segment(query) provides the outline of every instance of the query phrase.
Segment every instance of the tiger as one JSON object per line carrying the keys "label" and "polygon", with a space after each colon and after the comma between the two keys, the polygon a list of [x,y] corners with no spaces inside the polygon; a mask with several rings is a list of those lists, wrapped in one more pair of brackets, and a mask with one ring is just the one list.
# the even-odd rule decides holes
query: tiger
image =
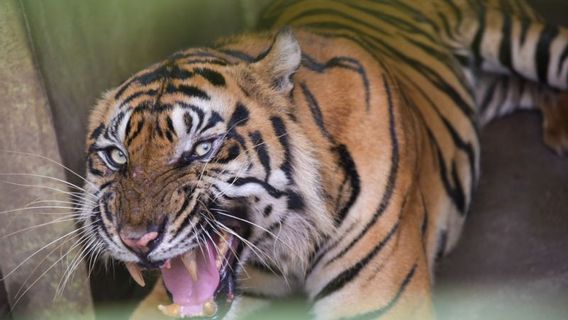
{"label": "tiger", "polygon": [[435,263],[457,245],[480,173],[479,130],[491,120],[522,108],[542,111],[544,143],[559,155],[568,151],[568,29],[545,23],[523,0],[360,0],[338,1],[275,0],[262,12],[259,22],[261,30],[220,40],[215,46],[183,50],[139,72],[114,89],[106,92],[91,112],[87,140],[86,192],[96,199],[81,204],[81,222],[92,242],[104,246],[106,256],[124,263],[136,283],[145,286],[144,270],[158,270],[162,277],[132,315],[132,319],[185,318],[200,317],[242,319],[271,306],[274,301],[293,295],[304,295],[309,303],[309,316],[318,319],[435,319],[432,292]]}

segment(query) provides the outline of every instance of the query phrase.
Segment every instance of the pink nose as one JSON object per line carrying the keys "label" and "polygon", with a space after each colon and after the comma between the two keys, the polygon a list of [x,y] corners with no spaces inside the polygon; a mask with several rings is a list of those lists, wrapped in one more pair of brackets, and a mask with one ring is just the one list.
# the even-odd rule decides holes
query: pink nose
{"label": "pink nose", "polygon": [[119,235],[124,244],[131,249],[136,252],[142,253],[146,253],[150,250],[148,245],[151,241],[155,240],[158,236],[158,232],[150,232],[146,233],[139,237],[136,232],[129,231],[128,229],[122,229]]}

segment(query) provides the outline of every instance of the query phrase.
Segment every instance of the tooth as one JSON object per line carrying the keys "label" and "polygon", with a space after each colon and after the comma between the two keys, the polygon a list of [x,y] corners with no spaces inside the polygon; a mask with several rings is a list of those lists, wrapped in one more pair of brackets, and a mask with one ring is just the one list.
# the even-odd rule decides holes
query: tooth
{"label": "tooth", "polygon": [[181,258],[183,263],[190,275],[194,282],[198,279],[197,267],[195,251],[193,250],[181,256]]}
{"label": "tooth", "polygon": [[209,300],[203,305],[202,312],[203,316],[207,317],[211,317],[215,315],[217,311],[217,305],[214,300]]}
{"label": "tooth", "polygon": [[220,236],[218,248],[218,254],[216,258],[216,266],[218,270],[221,268],[223,262],[228,249],[229,249],[229,235],[225,232],[223,232],[221,236]]}
{"label": "tooth", "polygon": [[127,262],[126,265],[127,269],[132,277],[136,283],[142,287],[146,286],[145,285],[145,282],[141,272],[140,267],[136,264],[132,262]]}
{"label": "tooth", "polygon": [[177,304],[172,304],[165,306],[160,304],[159,306],[158,304],[158,309],[165,315],[171,317],[177,317],[175,318],[181,317],[181,306]]}
{"label": "tooth", "polygon": [[217,270],[219,270],[222,264],[226,250],[226,242],[223,241],[223,242],[218,245],[218,253],[216,259],[216,264]]}

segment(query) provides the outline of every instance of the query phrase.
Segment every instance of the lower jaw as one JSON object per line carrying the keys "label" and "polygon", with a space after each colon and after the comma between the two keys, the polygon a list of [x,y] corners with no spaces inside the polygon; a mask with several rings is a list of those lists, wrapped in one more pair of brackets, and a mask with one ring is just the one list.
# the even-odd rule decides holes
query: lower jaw
{"label": "lower jaw", "polygon": [[[201,304],[193,305],[187,305],[175,303],[172,303],[168,305],[158,305],[157,307],[164,315],[175,318],[210,318],[221,319],[231,306],[235,296],[235,285],[233,272],[229,269],[224,271],[220,271],[220,282],[213,295],[210,299]],[[170,292],[170,298],[173,299],[173,298]]]}
{"label": "lower jaw", "polygon": [[[237,241],[232,234],[224,233],[220,237],[207,243],[206,250],[195,249],[184,254],[167,260],[160,268],[165,287],[173,300],[172,304],[155,306],[166,316],[178,318],[213,317],[227,310],[234,298],[234,284],[233,269],[234,253],[238,245]],[[137,283],[144,286],[144,281],[138,266],[127,262],[127,267],[132,276]],[[216,282],[217,286],[213,288]]]}

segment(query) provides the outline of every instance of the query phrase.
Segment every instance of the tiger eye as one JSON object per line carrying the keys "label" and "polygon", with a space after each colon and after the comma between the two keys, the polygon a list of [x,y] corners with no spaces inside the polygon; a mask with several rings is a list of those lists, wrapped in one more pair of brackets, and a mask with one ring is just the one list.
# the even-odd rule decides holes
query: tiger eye
{"label": "tiger eye", "polygon": [[206,142],[202,142],[197,145],[194,150],[194,154],[197,156],[202,157],[208,154],[210,151],[212,147],[212,142],[208,141],[204,141]]}
{"label": "tiger eye", "polygon": [[111,150],[109,154],[110,158],[115,164],[119,165],[123,165],[127,162],[127,158],[126,157],[122,151],[116,148],[115,148]]}

